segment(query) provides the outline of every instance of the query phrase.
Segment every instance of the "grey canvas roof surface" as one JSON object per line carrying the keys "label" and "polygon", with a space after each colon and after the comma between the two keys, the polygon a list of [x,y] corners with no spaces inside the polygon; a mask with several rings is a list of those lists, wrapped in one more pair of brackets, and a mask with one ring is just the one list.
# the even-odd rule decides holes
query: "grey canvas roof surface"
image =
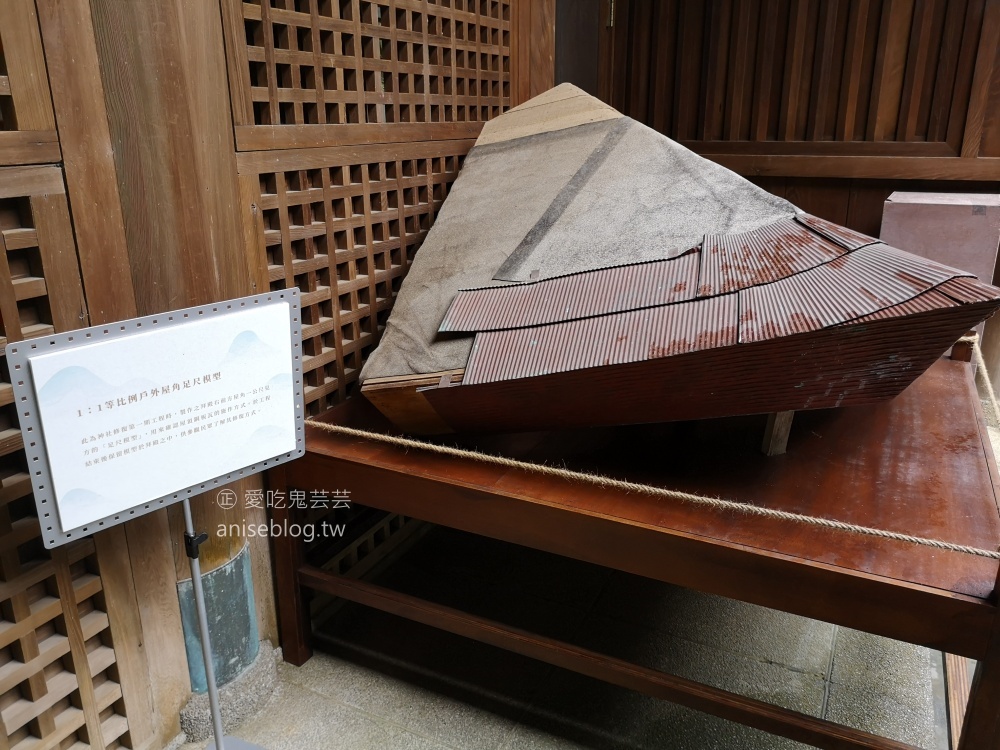
{"label": "grey canvas roof surface", "polygon": [[748,232],[798,214],[794,206],[648,128],[624,116],[569,84],[563,84],[486,124],[403,283],[381,341],[362,370],[361,379],[438,372],[466,367],[474,338],[439,335],[438,329],[458,291],[555,277],[609,267],[675,258],[700,245],[706,235]]}

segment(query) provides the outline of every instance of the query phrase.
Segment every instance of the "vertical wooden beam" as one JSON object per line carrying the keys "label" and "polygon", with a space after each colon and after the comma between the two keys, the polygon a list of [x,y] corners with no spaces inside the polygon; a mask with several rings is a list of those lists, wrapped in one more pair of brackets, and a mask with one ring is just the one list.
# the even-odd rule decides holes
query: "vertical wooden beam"
{"label": "vertical wooden beam", "polygon": [[653,61],[654,67],[651,122],[653,128],[667,135],[672,135],[674,131],[673,103],[676,80],[676,69],[678,0],[668,0],[657,5],[655,16],[655,55]]}
{"label": "vertical wooden beam", "polygon": [[[283,658],[287,662],[299,666],[311,657],[312,651],[310,643],[311,633],[310,614],[303,596],[303,590],[299,580],[298,572],[303,562],[301,540],[287,535],[279,535],[272,540],[272,544],[278,601],[278,620]],[[282,490],[287,490],[286,470],[282,465],[268,472],[268,482],[271,487]],[[286,502],[283,507],[273,509],[273,521],[281,525],[294,523],[293,511]]]}
{"label": "vertical wooden beam", "polygon": [[962,727],[970,693],[969,660],[964,657],[943,653],[947,716],[948,722],[949,746],[950,750],[958,750]]}
{"label": "vertical wooden beam", "polygon": [[83,0],[38,0],[37,5],[63,159],[83,282],[87,293],[91,319],[96,322],[124,319],[134,315],[136,309],[125,241],[124,227],[105,103],[105,94],[101,79],[90,6]]}
{"label": "vertical wooden beam", "polygon": [[[779,58],[778,35],[778,24],[772,21],[761,23],[761,38],[758,55],[756,83],[753,89],[753,108],[750,137],[754,141],[763,141],[768,139],[773,103],[781,97],[778,74]],[[779,0],[762,0],[761,14],[763,19],[776,19],[781,11]]]}
{"label": "vertical wooden beam", "polygon": [[94,748],[106,747],[102,729],[84,635],[78,613],[75,606],[76,598],[66,546],[56,549],[53,553],[53,559],[56,563],[56,580],[60,599],[64,604],[64,615],[63,620],[73,660],[89,744]]}
{"label": "vertical wooden beam", "polygon": [[[118,526],[95,535],[95,546],[115,652],[117,670],[125,704],[130,735],[136,748],[155,738],[153,723],[156,710],[149,684],[154,675],[150,670],[132,564],[128,552],[128,540],[125,526]],[[153,643],[153,651],[157,650],[157,644]]]}
{"label": "vertical wooden beam", "polygon": [[836,139],[842,141],[853,141],[857,125],[857,110],[863,66],[863,57],[866,44],[867,24],[869,9],[869,0],[860,0],[850,4],[850,13],[848,23],[841,88],[841,94],[837,120]]}
{"label": "vertical wooden beam", "polygon": [[803,90],[809,82],[810,69],[807,64],[810,7],[808,0],[792,0],[790,8],[787,48],[783,81],[782,109],[780,114],[778,139],[787,141],[802,140],[804,133],[800,134],[798,126],[800,121],[805,122],[804,112],[807,100],[803,96]]}
{"label": "vertical wooden beam", "polygon": [[795,411],[786,411],[769,414],[762,444],[762,452],[768,456],[783,455],[786,450]]}
{"label": "vertical wooden beam", "polygon": [[979,155],[983,136],[983,128],[995,66],[1000,64],[1000,50],[997,41],[1000,36],[1000,0],[988,0],[983,21],[980,42],[976,61],[971,94],[969,101],[961,150],[961,157],[974,158]]}
{"label": "vertical wooden beam", "polygon": [[[86,295],[86,307],[79,310],[76,326],[105,323],[136,316],[136,310],[121,210],[90,7],[85,1],[38,0],[39,21],[51,85],[52,101],[61,145],[78,257]],[[168,714],[171,702],[160,700],[171,681],[171,672],[184,674],[184,663],[171,662],[165,672],[148,663],[144,642],[165,644],[181,636],[179,609],[173,589],[152,598],[166,604],[152,617],[142,618],[131,576],[135,562],[125,536],[133,537],[132,545],[148,554],[167,541],[143,530],[155,523],[156,518],[148,517],[132,522],[127,528],[95,535],[95,546],[101,571],[130,737],[136,747],[168,743],[180,731],[177,716]],[[44,200],[33,201],[32,210],[60,216],[68,223],[64,198],[49,196]],[[51,237],[60,246],[50,252],[66,253],[73,247],[73,236]],[[169,549],[152,560],[151,569],[170,562]],[[92,729],[93,717],[88,717],[88,729]]]}
{"label": "vertical wooden beam", "polygon": [[883,10],[869,116],[867,140],[890,140],[894,136],[899,117],[905,67],[915,0],[886,0]]}
{"label": "vertical wooden beam", "polygon": [[6,74],[16,116],[17,130],[28,131],[55,130],[55,123],[44,56],[40,38],[35,3],[31,0],[5,0],[0,11],[0,45],[5,51]]}
{"label": "vertical wooden beam", "polygon": [[531,11],[531,30],[529,42],[530,58],[530,77],[529,96],[533,97],[555,86],[555,21],[556,15],[555,0],[532,0],[529,4]]}
{"label": "vertical wooden beam", "polygon": [[[1000,703],[1000,615],[995,615],[993,629],[985,657],[979,661],[973,679],[971,692],[965,714],[959,746],[959,750],[1000,750],[1000,711],[996,710]],[[994,600],[1000,587],[999,577],[994,592]]]}
{"label": "vertical wooden beam", "polygon": [[[681,3],[678,19],[679,34],[678,53],[678,85],[675,90],[675,137],[679,140],[692,139],[696,137],[702,77],[701,64],[704,29],[705,8],[702,3]],[[614,66],[620,66],[624,75],[624,62],[614,61]],[[615,0],[617,5],[622,0]]]}
{"label": "vertical wooden beam", "polygon": [[[93,0],[94,21],[121,193],[138,314],[150,314],[243,296],[254,291],[254,279],[242,240],[234,143],[220,7],[216,4],[186,0],[158,3],[120,3],[113,0]],[[240,520],[241,509],[230,512],[218,506],[213,492],[193,502],[197,524],[206,530]],[[201,551],[205,573],[229,561],[243,547],[243,540],[213,535]],[[180,538],[183,532],[179,511],[171,508],[171,538]],[[186,561],[177,554],[177,577],[189,577]]]}
{"label": "vertical wooden beam", "polygon": [[[223,22],[225,26],[224,38],[232,112],[234,125],[254,125],[251,95],[251,83],[242,9],[242,0],[220,0]],[[313,40],[315,55],[319,54],[318,39]]]}

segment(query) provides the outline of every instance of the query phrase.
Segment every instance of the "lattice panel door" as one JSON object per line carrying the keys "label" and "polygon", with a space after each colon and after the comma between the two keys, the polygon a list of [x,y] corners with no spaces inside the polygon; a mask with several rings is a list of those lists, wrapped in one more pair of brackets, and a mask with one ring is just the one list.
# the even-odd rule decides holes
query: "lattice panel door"
{"label": "lattice panel door", "polygon": [[[2,360],[0,389],[0,577],[0,747],[26,749],[83,747],[106,748],[131,747],[101,578],[98,572],[94,543],[90,538],[50,554],[42,546],[39,523],[32,494],[31,468],[26,463],[6,359]],[[0,344],[82,327],[88,323],[61,169],[54,166],[0,167]]]}
{"label": "lattice panel door", "polygon": [[262,247],[271,290],[297,286],[302,290],[304,365],[308,414],[317,414],[345,397],[369,354],[376,345],[404,276],[460,168],[471,141],[442,141],[340,150],[328,149],[300,152],[280,172],[266,171],[274,160],[258,154],[240,155],[242,180],[250,179],[258,218],[255,236],[250,237],[258,253]]}
{"label": "lattice panel door", "polygon": [[[442,133],[434,135],[420,125],[451,124],[450,137],[475,136],[479,124],[499,114],[510,100],[510,0],[259,0],[255,3],[229,0],[231,76],[238,148],[243,149],[449,137]],[[295,130],[279,126],[323,126]]]}
{"label": "lattice panel door", "polygon": [[3,0],[0,4],[0,165],[56,162],[61,159],[35,8],[33,0]]}

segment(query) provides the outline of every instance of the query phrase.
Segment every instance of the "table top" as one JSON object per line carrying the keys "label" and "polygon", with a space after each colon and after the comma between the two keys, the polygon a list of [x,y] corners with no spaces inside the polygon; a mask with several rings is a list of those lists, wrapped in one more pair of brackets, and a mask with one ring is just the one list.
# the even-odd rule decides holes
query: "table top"
{"label": "table top", "polygon": [[[997,472],[970,365],[942,358],[897,398],[878,405],[796,413],[785,456],[767,457],[760,452],[765,416],[560,432],[440,438],[436,441],[699,494],[719,497],[992,550],[1000,544]],[[998,561],[771,518],[762,518],[577,483],[527,472],[309,429],[306,452],[394,472],[560,509],[710,542],[747,552],[898,581],[918,589],[937,589],[954,598],[985,600],[996,585]],[[362,398],[354,398],[323,415],[322,420],[383,432],[389,429],[383,418]],[[364,505],[364,490],[354,496]]]}

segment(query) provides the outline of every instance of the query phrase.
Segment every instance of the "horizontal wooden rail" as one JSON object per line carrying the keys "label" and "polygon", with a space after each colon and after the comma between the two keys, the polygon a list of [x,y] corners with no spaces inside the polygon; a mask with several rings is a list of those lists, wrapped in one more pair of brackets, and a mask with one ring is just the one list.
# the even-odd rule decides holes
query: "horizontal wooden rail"
{"label": "horizontal wooden rail", "polygon": [[1000,158],[975,158],[924,156],[848,156],[826,155],[760,154],[735,154],[709,153],[698,147],[703,156],[742,175],[752,176],[818,177],[914,180],[960,180],[993,181],[1000,180]]}
{"label": "horizontal wooden rail", "polygon": [[619,686],[795,740],[830,750],[917,750],[912,746],[690,680],[633,664],[557,640],[538,635],[368,583],[336,575],[306,564],[297,570],[298,581],[303,586],[482,642]]}

